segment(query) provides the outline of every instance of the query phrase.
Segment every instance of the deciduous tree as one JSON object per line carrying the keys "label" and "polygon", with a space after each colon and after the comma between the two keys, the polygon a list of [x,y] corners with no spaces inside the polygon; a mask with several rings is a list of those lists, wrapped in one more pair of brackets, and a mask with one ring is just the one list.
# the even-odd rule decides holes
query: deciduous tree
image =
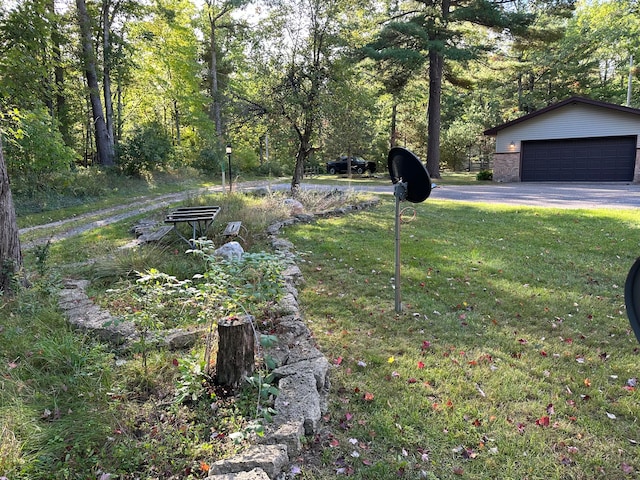
{"label": "deciduous tree", "polygon": [[2,148],[2,139],[0,135],[0,293],[10,296],[15,293],[15,275],[19,272],[22,267],[22,257],[19,236],[19,232],[16,220],[15,210],[11,192],[8,174]]}

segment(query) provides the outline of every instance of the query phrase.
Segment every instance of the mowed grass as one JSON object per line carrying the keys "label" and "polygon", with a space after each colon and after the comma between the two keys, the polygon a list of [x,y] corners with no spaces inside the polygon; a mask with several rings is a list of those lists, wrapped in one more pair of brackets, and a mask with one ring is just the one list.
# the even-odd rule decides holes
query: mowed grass
{"label": "mowed grass", "polygon": [[345,475],[363,479],[409,478],[524,479],[601,479],[638,478],[640,467],[640,399],[636,385],[640,349],[625,313],[624,284],[627,272],[640,252],[640,212],[628,210],[564,210],[460,203],[429,200],[420,205],[402,204],[417,211],[415,220],[402,225],[402,315],[394,312],[394,204],[389,198],[374,210],[287,228],[285,235],[297,246],[306,283],[300,291],[305,318],[323,352],[334,365],[328,413],[323,419],[331,434],[315,437],[309,446],[317,461],[300,462],[303,479],[322,479]]}

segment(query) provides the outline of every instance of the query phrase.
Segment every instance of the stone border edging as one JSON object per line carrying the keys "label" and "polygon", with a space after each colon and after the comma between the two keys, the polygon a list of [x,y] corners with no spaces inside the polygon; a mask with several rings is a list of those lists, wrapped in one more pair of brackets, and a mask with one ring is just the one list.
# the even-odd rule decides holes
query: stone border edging
{"label": "stone border edging", "polygon": [[278,344],[265,352],[276,360],[278,367],[272,371],[278,381],[279,394],[276,398],[274,408],[277,412],[272,425],[267,425],[267,430],[260,443],[233,457],[218,461],[211,465],[207,480],[262,480],[287,478],[283,470],[302,449],[302,437],[313,435],[318,431],[322,415],[327,411],[330,384],[329,375],[330,363],[315,345],[311,332],[304,323],[299,309],[297,285],[304,282],[301,270],[295,263],[294,244],[278,237],[281,228],[298,223],[314,221],[316,217],[334,216],[373,207],[380,202],[376,199],[316,214],[297,214],[290,218],[270,225],[267,230],[272,249],[288,258],[292,263],[283,273],[286,293],[278,305],[282,314],[278,322]]}
{"label": "stone border edging", "polygon": [[[274,408],[278,412],[274,417],[274,423],[266,426],[265,436],[245,451],[233,457],[217,461],[210,465],[208,480],[266,480],[287,478],[283,470],[302,449],[302,438],[317,433],[322,415],[326,412],[330,383],[329,376],[330,364],[317,347],[310,331],[303,321],[299,307],[297,286],[304,282],[301,270],[295,263],[294,244],[278,236],[283,227],[302,222],[312,222],[318,217],[329,217],[373,207],[379,203],[377,199],[314,214],[297,214],[290,218],[270,225],[267,230],[272,249],[286,257],[290,264],[283,273],[286,292],[278,305],[280,315],[277,320],[277,344],[265,351],[279,366],[272,371],[277,381],[279,393],[275,400]],[[120,346],[125,346],[138,339],[132,322],[119,322],[107,311],[94,304],[85,291],[89,280],[65,280],[65,287],[59,294],[59,305],[74,328],[91,331],[101,339]],[[198,330],[176,329],[157,333],[152,339],[172,349],[182,348],[192,345],[203,332]]]}

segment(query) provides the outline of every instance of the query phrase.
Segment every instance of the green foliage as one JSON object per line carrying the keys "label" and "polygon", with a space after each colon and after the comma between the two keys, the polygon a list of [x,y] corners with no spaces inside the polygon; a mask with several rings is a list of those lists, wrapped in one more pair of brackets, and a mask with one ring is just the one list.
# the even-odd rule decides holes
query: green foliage
{"label": "green foliage", "polygon": [[206,373],[205,365],[203,360],[194,356],[188,357],[183,357],[177,360],[180,373],[180,377],[177,384],[174,396],[174,402],[178,404],[188,402],[195,403],[204,398],[210,399],[215,399],[215,393],[206,394],[206,385],[211,379]]}
{"label": "green foliage", "polygon": [[128,175],[139,175],[145,171],[149,171],[160,168],[166,165],[170,162],[174,150],[171,139],[162,125],[156,122],[152,122],[144,125],[137,126],[125,140],[119,146],[120,149],[118,158],[118,162],[123,171]]}
{"label": "green foliage", "polygon": [[256,403],[253,419],[261,421],[272,422],[274,413],[276,413],[272,407],[275,399],[279,393],[278,388],[273,385],[275,380],[272,374],[264,375],[259,371],[252,376],[246,378],[246,385],[242,392],[242,398],[246,401],[254,400]]}
{"label": "green foliage", "polygon": [[476,141],[482,130],[477,125],[473,125],[465,122],[455,120],[442,135],[440,150],[441,154],[441,161],[450,169],[454,171],[459,171],[466,167],[468,161],[469,149]]}
{"label": "green foliage", "polygon": [[476,177],[478,181],[489,181],[493,180],[493,172],[489,170],[483,170],[478,173]]}
{"label": "green foliage", "polygon": [[198,283],[198,287],[205,296],[213,303],[223,302],[229,314],[235,314],[251,305],[259,306],[269,302],[276,302],[283,293],[283,280],[281,274],[285,266],[283,259],[278,255],[261,252],[245,252],[241,259],[225,259],[215,256],[214,252],[215,248],[211,241],[199,241],[196,249],[189,252],[203,259],[206,263],[206,269],[202,276],[203,282]]}
{"label": "green foliage", "polygon": [[255,167],[255,172],[261,175],[268,176],[279,177],[283,176],[289,172],[289,169],[285,166],[279,163],[275,162],[267,162]]}
{"label": "green foliage", "polygon": [[219,145],[208,145],[201,149],[196,159],[193,164],[193,167],[208,174],[220,174],[221,170],[227,171],[226,159],[223,148]]}
{"label": "green foliage", "polygon": [[68,172],[75,159],[74,151],[66,146],[54,121],[45,109],[40,109],[20,112],[5,118],[6,125],[4,129],[6,137],[5,146],[5,157],[10,178],[17,183],[16,192],[25,191],[29,194],[33,194],[37,191],[46,190],[51,179],[54,175]]}

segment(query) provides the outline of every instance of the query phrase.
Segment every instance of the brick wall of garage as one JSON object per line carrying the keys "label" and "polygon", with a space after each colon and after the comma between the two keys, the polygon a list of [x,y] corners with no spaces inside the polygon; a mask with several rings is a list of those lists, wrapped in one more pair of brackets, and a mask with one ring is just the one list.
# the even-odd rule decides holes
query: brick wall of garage
{"label": "brick wall of garage", "polygon": [[[494,153],[493,160],[493,181],[507,183],[520,181],[520,152],[510,152],[508,153]],[[636,174],[640,174],[638,171],[638,162],[636,159]]]}

